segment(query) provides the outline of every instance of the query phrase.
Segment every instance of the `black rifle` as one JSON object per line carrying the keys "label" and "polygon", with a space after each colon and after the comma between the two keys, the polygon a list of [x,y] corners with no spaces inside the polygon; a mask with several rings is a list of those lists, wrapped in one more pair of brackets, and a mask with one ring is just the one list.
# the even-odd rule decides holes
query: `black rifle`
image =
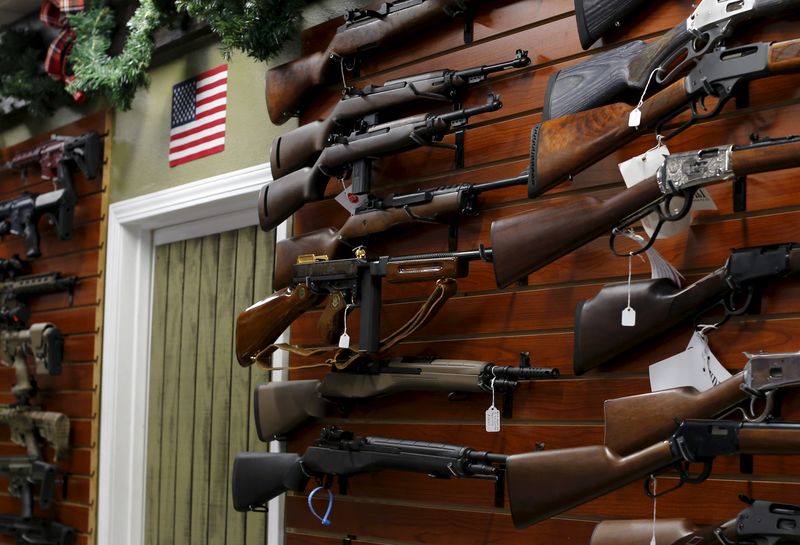
{"label": "black rifle", "polygon": [[65,176],[64,172],[67,168],[66,163],[73,162],[84,174],[87,179],[94,180],[99,174],[103,161],[102,137],[93,130],[77,137],[53,135],[49,142],[24,151],[17,154],[5,165],[6,169],[20,170],[25,174],[29,166],[39,163],[41,171],[41,177],[46,180],[54,180],[60,183],[62,187],[72,183],[71,177]]}
{"label": "black rifle", "polygon": [[53,502],[56,469],[54,465],[49,464],[34,456],[9,456],[0,458],[0,474],[7,476],[9,481],[9,492],[11,496],[20,498],[22,506],[22,516],[29,519],[32,515],[33,500],[32,485],[39,485],[39,507],[44,510],[50,509]]}
{"label": "black rifle", "polygon": [[386,469],[424,473],[436,478],[464,477],[494,480],[499,488],[503,483],[506,455],[474,450],[468,447],[418,441],[411,441],[378,437],[359,437],[335,427],[324,428],[320,437],[302,456],[294,453],[240,453],[235,458],[232,477],[232,491],[234,507],[238,512],[259,509],[271,499],[287,491],[302,492],[311,478],[330,481],[334,475],[347,476]]}
{"label": "black rifle", "polygon": [[456,126],[462,124],[472,116],[497,110],[503,106],[497,96],[490,95],[485,105],[442,114],[424,114],[410,117],[375,126],[363,133],[354,133],[323,149],[314,166],[302,168],[266,184],[259,195],[259,215],[262,229],[269,230],[276,227],[305,204],[323,199],[326,187],[332,175],[344,179],[353,177],[352,193],[357,194],[369,194],[371,187],[371,159],[423,146],[454,147],[438,142]]}
{"label": "black rifle", "polygon": [[485,81],[489,74],[529,65],[531,61],[526,51],[517,50],[515,59],[509,61],[461,70],[441,70],[389,81],[381,85],[370,85],[361,89],[348,88],[342,100],[336,104],[330,114],[324,119],[313,121],[277,137],[272,143],[270,164],[273,177],[278,178],[305,166],[310,166],[327,146],[335,144],[348,135],[365,133],[372,127],[389,119],[387,113],[396,107],[422,101],[435,102],[459,101],[466,87]]}
{"label": "black rifle", "polygon": [[20,196],[0,203],[0,236],[8,234],[24,237],[27,247],[26,256],[31,258],[40,256],[38,224],[42,216],[47,216],[55,226],[57,235],[60,240],[70,239],[73,223],[74,209],[77,199],[68,170],[64,170],[66,178],[70,179],[69,183],[64,183],[62,188],[46,193],[41,194],[26,192]]}
{"label": "black rifle", "polygon": [[265,383],[257,386],[254,398],[254,410],[256,429],[261,441],[268,441],[275,437],[284,437],[309,418],[325,416],[328,408],[348,406],[352,401],[407,391],[441,391],[454,393],[493,392],[504,395],[503,415],[510,418],[511,396],[520,381],[559,377],[558,368],[530,368],[530,355],[522,352],[520,366],[497,365],[483,361],[457,360],[425,358],[397,358],[367,362],[344,371],[331,372],[322,379],[297,380]]}
{"label": "black rifle", "polygon": [[69,305],[71,304],[73,291],[80,279],[76,276],[63,277],[59,272],[52,272],[15,277],[0,283],[0,327],[8,329],[21,329],[25,327],[30,317],[30,311],[23,303],[29,297],[64,291],[68,292]]}
{"label": "black rifle", "polygon": [[[694,316],[700,315],[717,306],[722,306],[725,312],[724,320],[731,316],[743,314],[757,308],[759,289],[765,280],[800,273],[800,246],[794,243],[774,245],[734,250],[724,266],[693,284],[682,289],[666,278],[631,281],[629,293],[627,282],[605,285],[593,299],[580,302],[576,309],[574,349],[574,373],[578,375],[603,364],[642,344]],[[620,314],[627,305],[630,292],[630,307],[648,310],[638,315],[635,326],[627,327],[621,325]]]}
{"label": "black rifle", "polygon": [[[736,26],[750,19],[773,17],[794,12],[800,4],[799,0],[702,0],[691,16],[651,44],[636,40],[592,57],[586,61],[553,74],[548,84],[543,113],[544,121],[620,101],[636,102],[640,98],[652,76],[648,92],[654,92],[681,76],[703,55],[720,47]],[[602,12],[619,9],[619,14],[624,15],[636,8],[637,0],[610,1],[606,0],[585,0],[589,25],[594,26],[596,17],[603,19],[597,29],[589,29],[580,37],[591,41],[619,19],[598,17]],[[580,0],[575,0],[580,32],[583,26],[581,22]]]}
{"label": "black rifle", "polygon": [[0,514],[0,533],[15,538],[17,545],[73,545],[75,541],[75,530],[65,525],[45,519]]}

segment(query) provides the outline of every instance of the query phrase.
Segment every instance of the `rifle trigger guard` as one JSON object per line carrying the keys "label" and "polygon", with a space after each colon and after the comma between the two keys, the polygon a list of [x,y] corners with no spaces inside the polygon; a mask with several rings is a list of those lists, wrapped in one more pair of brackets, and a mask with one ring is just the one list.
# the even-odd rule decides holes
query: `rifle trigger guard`
{"label": "rifle trigger guard", "polygon": [[669,493],[682,487],[684,482],[682,475],[681,477],[676,485],[666,490],[657,493],[653,493],[651,484],[652,480],[649,476],[644,482],[644,486],[646,495],[650,498],[657,498],[665,495]]}

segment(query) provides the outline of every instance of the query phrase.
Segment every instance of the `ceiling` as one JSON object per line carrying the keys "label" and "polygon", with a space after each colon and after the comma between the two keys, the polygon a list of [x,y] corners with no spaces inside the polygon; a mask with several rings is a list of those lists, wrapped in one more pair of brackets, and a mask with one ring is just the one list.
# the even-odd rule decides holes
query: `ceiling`
{"label": "ceiling", "polygon": [[0,25],[10,24],[31,13],[37,11],[41,3],[41,0],[0,0]]}

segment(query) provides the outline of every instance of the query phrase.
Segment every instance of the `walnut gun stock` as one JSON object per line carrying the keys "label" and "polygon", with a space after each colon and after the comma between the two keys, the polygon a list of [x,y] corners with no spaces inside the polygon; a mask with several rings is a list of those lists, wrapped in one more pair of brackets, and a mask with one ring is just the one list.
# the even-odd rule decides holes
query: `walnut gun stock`
{"label": "walnut gun stock", "polygon": [[[721,49],[704,55],[683,79],[676,81],[660,92],[645,100],[641,108],[641,121],[638,127],[629,126],[630,104],[618,103],[539,123],[532,129],[529,197],[535,197],[573,176],[643,134],[689,109],[692,113],[691,120],[681,126],[680,130],[697,120],[716,115],[730,98],[739,83],[773,75],[800,71],[800,39],[775,43],[760,43],[727,49]],[[712,95],[719,99],[713,110],[704,110],[700,100]]]}
{"label": "walnut gun stock", "polygon": [[271,122],[280,125],[296,114],[311,91],[322,85],[334,82],[341,78],[340,66],[353,62],[350,58],[367,50],[382,46],[434,25],[438,22],[461,13],[479,3],[477,0],[399,0],[391,2],[382,2],[377,9],[356,9],[348,11],[344,19],[344,24],[338,28],[336,34],[325,50],[270,69],[267,73],[266,86],[266,102]]}
{"label": "walnut gun stock", "polygon": [[[495,269],[498,286],[504,287],[538,270],[542,267],[622,225],[628,225],[653,210],[656,204],[679,194],[690,199],[699,187],[732,180],[739,176],[800,166],[800,137],[793,136],[740,146],[727,146],[674,154],[668,157],[656,175],[605,200],[591,196],[575,197],[564,203],[501,219],[491,223],[492,243],[495,253]],[[520,247],[526,247],[526,252],[516,251]]]}
{"label": "walnut gun stock", "polygon": [[270,382],[256,387],[254,398],[254,410],[256,429],[261,440],[268,441],[275,437],[284,437],[309,418],[325,417],[326,410],[333,412],[334,405],[407,391],[478,392],[491,392],[493,387],[496,393],[512,392],[521,381],[551,378],[558,378],[558,368],[543,368],[502,366],[480,361],[437,359],[394,358],[387,361],[373,362],[353,372],[335,372],[327,374],[322,380],[306,380],[283,382]]}
{"label": "walnut gun stock", "polygon": [[627,484],[670,467],[677,461],[700,462],[705,466],[701,480],[709,475],[714,457],[722,455],[747,454],[800,454],[800,424],[762,424],[728,421],[686,420],[668,440],[659,442],[629,455],[621,456],[604,446],[595,446],[528,453],[509,456],[507,460],[508,493],[512,520],[519,529],[556,515],[620,488]]}
{"label": "walnut gun stock", "polygon": [[627,303],[627,285],[613,284],[605,286],[594,298],[579,303],[576,309],[574,361],[574,372],[579,375],[611,360],[663,333],[721,301],[725,302],[728,312],[743,312],[747,308],[735,309],[732,295],[744,295],[751,298],[757,284],[767,279],[797,274],[800,270],[800,247],[793,243],[734,250],[725,266],[682,290],[666,279],[632,281],[630,294],[632,308],[647,308],[648,312],[632,327],[622,327],[618,316]]}
{"label": "walnut gun stock", "polygon": [[527,66],[531,62],[526,51],[517,50],[515,59],[505,62],[461,70],[442,70],[390,81],[378,86],[371,85],[359,90],[349,90],[345,96],[334,108],[327,118],[313,121],[278,137],[273,141],[270,154],[273,177],[279,178],[303,167],[311,166],[323,150],[346,135],[365,132],[371,127],[386,119],[393,108],[419,102],[439,103],[451,101],[460,96],[465,88],[485,80],[489,74],[509,69]]}
{"label": "walnut gun stock", "polygon": [[432,477],[446,479],[454,477],[491,479],[501,483],[506,455],[477,451],[467,447],[420,441],[413,441],[376,437],[359,437],[337,428],[329,427],[323,430],[319,439],[307,449],[302,457],[296,454],[259,453],[241,453],[235,458],[232,479],[232,492],[235,509],[239,511],[255,510],[271,499],[288,490],[303,491],[310,477],[324,477],[328,475],[351,475],[388,469],[428,474]]}
{"label": "walnut gun stock", "polygon": [[[715,49],[741,24],[752,19],[776,17],[782,14],[790,14],[800,6],[800,0],[703,0],[697,6],[691,16],[650,44],[637,40],[593,56],[588,60],[555,73],[549,80],[544,103],[543,120],[550,120],[620,101],[636,103],[646,88],[652,93],[684,74],[698,58]],[[622,2],[610,2],[606,0],[576,0],[576,12],[581,43],[586,48],[620,19],[636,9],[641,2],[626,0]]]}
{"label": "walnut gun stock", "polygon": [[[657,543],[664,545],[675,545],[683,538],[690,535],[697,536],[698,527],[688,519],[661,519],[656,521],[650,520],[606,520],[599,523],[593,531],[589,545],[649,545],[654,534]],[[710,545],[717,542],[714,536],[714,542],[708,541],[701,541],[695,545]]]}
{"label": "walnut gun stock", "polygon": [[258,202],[259,220],[262,229],[268,231],[276,227],[305,204],[323,199],[326,187],[331,175],[344,176],[355,161],[383,156],[435,143],[440,140],[458,123],[466,120],[475,115],[497,110],[503,106],[497,96],[490,95],[485,105],[443,114],[426,114],[414,116],[373,127],[365,133],[352,135],[343,141],[324,149],[313,166],[301,169],[266,184],[260,193]]}

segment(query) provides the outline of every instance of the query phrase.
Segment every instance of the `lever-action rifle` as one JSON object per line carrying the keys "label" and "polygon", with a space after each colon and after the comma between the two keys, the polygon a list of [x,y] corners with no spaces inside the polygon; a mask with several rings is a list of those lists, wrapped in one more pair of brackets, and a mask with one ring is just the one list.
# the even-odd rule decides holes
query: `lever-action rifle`
{"label": "lever-action rifle", "polygon": [[300,169],[266,184],[260,193],[258,203],[260,226],[266,231],[273,229],[308,202],[318,201],[324,198],[325,189],[332,175],[344,179],[353,175],[354,194],[369,193],[371,172],[368,163],[373,158],[395,153],[422,146],[452,146],[438,143],[457,123],[461,123],[475,115],[497,110],[503,106],[497,96],[490,95],[485,105],[442,114],[424,114],[410,117],[375,126],[363,133],[355,133],[330,146],[324,148],[313,166]]}
{"label": "lever-action rifle", "polygon": [[[689,18],[650,44],[637,40],[592,57],[586,61],[553,74],[549,81],[544,103],[543,120],[553,119],[620,101],[638,101],[645,89],[656,91],[681,76],[702,56],[719,48],[724,40],[731,35],[737,26],[751,19],[775,17],[795,12],[800,6],[800,0],[702,0]],[[625,15],[637,7],[641,0],[576,0],[576,12],[581,41],[585,49],[603,32],[618,20],[603,15]],[[602,23],[596,31],[584,29],[580,6],[585,3],[590,24],[595,24],[594,18],[602,18]]]}
{"label": "lever-action rifle", "polygon": [[531,62],[526,51],[517,50],[515,60],[461,70],[441,70],[390,81],[378,86],[371,85],[362,89],[348,89],[344,97],[336,105],[327,118],[313,121],[278,137],[272,143],[270,165],[273,177],[278,178],[302,167],[312,164],[325,147],[334,144],[347,135],[362,133],[386,119],[386,112],[396,107],[422,101],[439,102],[459,101],[462,91],[469,86],[484,81],[489,74],[509,69],[527,66]]}
{"label": "lever-action rifle", "polygon": [[293,273],[292,266],[297,263],[341,258],[367,236],[415,221],[430,222],[446,221],[455,214],[473,215],[478,213],[477,197],[486,191],[527,184],[527,174],[518,177],[478,184],[464,184],[417,191],[400,195],[390,195],[383,198],[368,197],[346,221],[339,230],[329,227],[281,240],[276,244],[274,285],[277,290],[286,287],[291,281]]}
{"label": "lever-action rifle", "polygon": [[686,519],[634,520],[604,520],[596,526],[591,537],[590,545],[648,545],[655,530],[656,542],[665,545],[777,545],[781,543],[796,542],[800,534],[800,506],[759,500],[753,501],[751,504],[739,513],[735,519],[716,525],[701,527]]}
{"label": "lever-action rifle", "polygon": [[345,23],[338,28],[334,37],[325,50],[270,69],[267,73],[266,86],[266,103],[272,123],[280,125],[296,114],[309,93],[318,87],[341,79],[344,67],[354,67],[357,62],[357,56],[367,50],[383,46],[391,42],[418,32],[447,18],[462,14],[471,18],[471,12],[479,1],[475,0],[399,0],[390,2],[382,2],[376,9],[360,8],[348,11],[344,17]]}
{"label": "lever-action rifle", "polygon": [[73,182],[68,172],[67,162],[74,162],[83,173],[87,179],[93,180],[98,176],[103,160],[102,137],[93,130],[77,137],[53,135],[49,142],[19,153],[13,156],[5,166],[6,169],[20,170],[24,173],[30,165],[36,164],[40,165],[42,179],[58,181],[62,187]]}
{"label": "lever-action rifle", "polygon": [[[241,366],[249,366],[276,349],[275,342],[282,332],[303,313],[321,302],[330,294],[328,305],[320,320],[320,332],[325,341],[333,344],[340,333],[348,306],[360,306],[359,354],[375,354],[394,344],[428,322],[456,290],[454,279],[466,276],[470,261],[491,259],[491,250],[482,249],[473,251],[425,254],[409,256],[366,259],[363,253],[356,258],[295,264],[292,287],[283,288],[239,313],[236,328],[236,355]],[[379,338],[381,287],[383,278],[393,283],[428,281],[433,280],[437,282],[436,288],[428,301],[406,325],[391,336],[391,344]]]}
{"label": "lever-action rifle", "polygon": [[0,534],[7,535],[15,538],[18,545],[34,544],[39,545],[73,545],[75,541],[75,529],[56,522],[45,519],[0,514]]}
{"label": "lever-action rifle", "polygon": [[488,392],[511,394],[520,381],[559,377],[558,368],[535,368],[521,365],[516,367],[480,361],[412,358],[394,358],[386,360],[372,361],[343,372],[331,372],[321,380],[296,380],[261,384],[256,387],[254,400],[255,427],[262,442],[285,436],[310,417],[323,417],[328,409],[357,400],[407,391]]}
{"label": "lever-action rifle", "polygon": [[577,305],[576,314],[574,348],[574,373],[579,375],[635,348],[662,333],[716,306],[722,306],[726,317],[742,314],[756,307],[759,288],[767,280],[786,276],[800,272],[800,246],[793,242],[779,245],[757,247],[734,250],[724,266],[691,285],[681,289],[668,279],[650,279],[633,281],[630,285],[630,303],[633,308],[647,308],[632,327],[622,327],[619,317],[628,302],[628,283],[617,283],[604,286],[596,296]]}
{"label": "lever-action rifle", "polygon": [[[715,456],[742,454],[800,454],[800,423],[754,423],[720,420],[685,420],[668,440],[659,442],[627,456],[621,456],[604,446],[595,446],[534,452],[509,456],[506,463],[506,473],[511,516],[516,527],[525,527],[556,515],[652,474],[676,466],[682,482],[696,483],[704,481],[710,474]],[[688,465],[696,462],[704,464],[699,475],[690,475]]]}
{"label": "lever-action rifle", "polygon": [[[679,220],[689,212],[695,192],[701,187],[751,174],[800,166],[800,136],[766,140],[743,146],[724,146],[670,155],[654,176],[605,200],[594,197],[575,197],[564,203],[498,220],[492,223],[492,241],[495,252],[495,269],[498,286],[505,287],[604,234],[610,233],[616,228],[625,228],[654,211],[660,218],[658,229],[664,222]],[[677,196],[684,198],[684,204],[677,213],[664,213],[661,203],[670,211],[670,201]],[[519,252],[520,247],[526,248],[526,252]]]}
{"label": "lever-action rifle", "polygon": [[[710,52],[695,62],[687,75],[645,101],[639,110],[641,117],[639,127],[629,126],[631,105],[618,103],[539,123],[532,129],[529,197],[535,197],[583,170],[651,129],[663,134],[660,126],[687,110],[691,112],[690,119],[665,136],[667,139],[699,120],[715,116],[734,95],[739,85],[745,82],[774,75],[797,72],[800,68],[800,39],[775,43],[758,43]],[[718,101],[713,108],[705,109],[702,101],[708,97],[715,97]]]}
{"label": "lever-action rifle", "polygon": [[506,455],[477,451],[467,447],[419,441],[410,441],[377,437],[360,437],[336,428],[323,428],[320,438],[301,455],[293,453],[240,453],[235,458],[232,479],[232,491],[234,507],[238,512],[259,509],[271,499],[287,491],[303,492],[311,477],[330,485],[333,476],[347,476],[386,469],[424,473],[436,478],[444,479],[458,477],[494,480],[498,486],[502,486]]}

